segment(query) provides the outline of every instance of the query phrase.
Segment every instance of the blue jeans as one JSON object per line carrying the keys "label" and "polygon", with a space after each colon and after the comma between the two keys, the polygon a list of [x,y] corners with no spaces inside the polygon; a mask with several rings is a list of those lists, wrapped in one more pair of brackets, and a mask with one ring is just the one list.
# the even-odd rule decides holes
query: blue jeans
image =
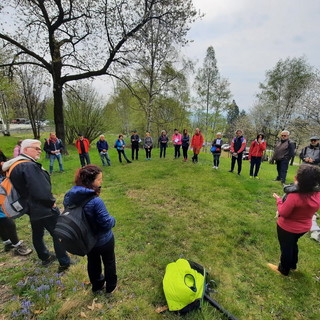
{"label": "blue jeans", "polygon": [[62,155],[60,154],[51,154],[49,155],[50,161],[50,170],[49,168],[50,175],[53,171],[53,166],[55,159],[57,159],[59,164],[60,172],[64,170],[63,168],[62,159]]}
{"label": "blue jeans", "polygon": [[42,219],[34,221],[31,221],[32,237],[33,245],[35,249],[40,260],[44,261],[48,259],[50,255],[50,253],[45,244],[43,239],[45,230],[49,232],[53,240],[54,247],[55,253],[60,265],[70,265],[70,258],[61,244],[58,238],[54,234],[53,232],[57,222],[58,215],[53,215]]}
{"label": "blue jeans", "polygon": [[90,160],[89,153],[86,152],[86,153],[79,154],[80,162],[82,167],[84,167],[87,163],[87,165],[90,164]]}
{"label": "blue jeans", "polygon": [[108,164],[109,167],[111,164],[111,163],[107,150],[106,152],[102,152],[98,153],[100,154],[100,156],[103,166],[106,166],[106,160]]}

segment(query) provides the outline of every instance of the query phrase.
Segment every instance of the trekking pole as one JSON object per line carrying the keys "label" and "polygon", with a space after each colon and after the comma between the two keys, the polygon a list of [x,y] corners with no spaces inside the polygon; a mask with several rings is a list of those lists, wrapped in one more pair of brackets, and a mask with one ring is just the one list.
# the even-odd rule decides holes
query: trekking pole
{"label": "trekking pole", "polygon": [[204,297],[210,304],[222,313],[229,319],[227,320],[239,320],[236,318],[221,306],[212,298],[206,293],[205,293]]}

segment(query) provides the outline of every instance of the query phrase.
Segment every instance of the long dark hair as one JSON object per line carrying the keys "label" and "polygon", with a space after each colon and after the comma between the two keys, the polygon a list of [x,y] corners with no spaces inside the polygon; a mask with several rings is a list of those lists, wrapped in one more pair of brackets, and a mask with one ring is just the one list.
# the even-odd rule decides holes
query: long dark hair
{"label": "long dark hair", "polygon": [[103,172],[102,171],[98,166],[89,164],[77,170],[75,177],[75,185],[77,186],[81,186],[90,189],[94,190],[98,196],[100,193],[100,188],[95,187],[94,188],[93,183],[99,173]]}
{"label": "long dark hair", "polygon": [[298,184],[299,192],[304,193],[309,193],[315,191],[316,188],[319,187],[320,183],[320,169],[319,167],[315,165],[303,164],[298,169],[296,178],[298,182]]}
{"label": "long dark hair", "polygon": [[256,138],[258,140],[261,135],[262,139],[264,139],[264,134],[260,133],[259,133]]}

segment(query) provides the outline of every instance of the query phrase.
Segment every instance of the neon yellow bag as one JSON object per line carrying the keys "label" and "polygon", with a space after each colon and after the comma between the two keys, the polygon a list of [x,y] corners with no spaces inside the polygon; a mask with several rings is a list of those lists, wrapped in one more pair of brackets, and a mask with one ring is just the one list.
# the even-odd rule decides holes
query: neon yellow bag
{"label": "neon yellow bag", "polygon": [[195,309],[201,308],[206,288],[206,273],[204,267],[194,262],[184,259],[178,259],[178,260],[167,265],[163,281],[163,288],[168,307],[170,311],[176,311],[183,314]]}

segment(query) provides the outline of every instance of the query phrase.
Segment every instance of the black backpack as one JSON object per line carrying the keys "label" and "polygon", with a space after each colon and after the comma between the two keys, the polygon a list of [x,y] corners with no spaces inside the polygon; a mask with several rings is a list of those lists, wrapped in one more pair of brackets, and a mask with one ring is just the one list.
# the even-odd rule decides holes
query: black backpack
{"label": "black backpack", "polygon": [[83,209],[86,203],[95,197],[94,196],[87,199],[79,205],[75,206],[66,207],[62,214],[59,215],[56,226],[55,225],[54,234],[56,235],[63,246],[68,252],[75,255],[84,256],[88,254],[92,250],[95,245],[97,241],[97,236],[94,229],[90,224]]}

